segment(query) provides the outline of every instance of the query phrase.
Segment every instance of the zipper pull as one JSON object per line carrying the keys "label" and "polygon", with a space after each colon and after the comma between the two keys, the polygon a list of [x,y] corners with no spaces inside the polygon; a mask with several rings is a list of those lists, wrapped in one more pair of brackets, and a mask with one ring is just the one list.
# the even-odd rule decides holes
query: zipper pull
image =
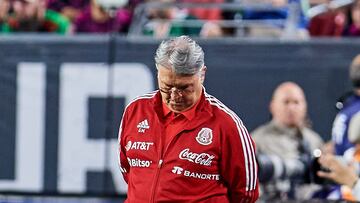
{"label": "zipper pull", "polygon": [[158,168],[161,168],[163,161],[164,160],[160,159],[158,164]]}

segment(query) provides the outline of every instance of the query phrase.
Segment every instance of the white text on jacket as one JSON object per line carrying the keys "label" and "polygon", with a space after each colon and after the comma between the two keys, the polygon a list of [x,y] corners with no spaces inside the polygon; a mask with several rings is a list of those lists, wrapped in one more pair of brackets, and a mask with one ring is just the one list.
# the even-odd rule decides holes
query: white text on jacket
{"label": "white text on jacket", "polygon": [[141,160],[137,158],[133,159],[127,158],[130,166],[133,167],[150,167],[150,164],[153,162],[151,161],[145,160]]}
{"label": "white text on jacket", "polygon": [[202,153],[198,154],[199,153],[190,152],[189,148],[185,148],[187,149],[182,150],[179,155],[179,158],[183,160],[187,160],[191,162],[193,162],[197,164],[208,166],[210,166],[214,157],[215,157],[214,155],[210,155],[206,153]]}
{"label": "white text on jacket", "polygon": [[145,151],[149,150],[150,146],[151,146],[155,143],[151,142],[136,142],[128,141],[127,145],[125,147],[126,150],[128,151],[132,149],[138,150],[142,150]]}
{"label": "white text on jacket", "polygon": [[218,180],[220,179],[220,175],[218,174],[206,174],[202,173],[192,172],[188,170],[184,170],[183,168],[176,166],[174,166],[172,170],[172,173],[179,175],[182,175],[186,177],[189,177],[197,179],[208,180]]}

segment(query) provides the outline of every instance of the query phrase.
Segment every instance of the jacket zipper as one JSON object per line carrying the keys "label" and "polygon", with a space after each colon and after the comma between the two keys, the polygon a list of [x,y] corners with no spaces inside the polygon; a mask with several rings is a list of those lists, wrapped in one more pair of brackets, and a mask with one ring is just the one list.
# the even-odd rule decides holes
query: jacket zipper
{"label": "jacket zipper", "polygon": [[[150,199],[150,203],[151,203],[155,202],[154,197],[155,199],[155,192],[157,188],[159,180],[159,176],[163,161],[163,155],[162,138],[160,137],[159,141],[159,145],[161,148],[159,150],[159,161],[157,166],[156,171],[154,178],[154,180],[152,186],[152,190]],[[164,133],[161,133],[161,137],[162,135]],[[162,125],[162,129],[163,131],[163,127]]]}
{"label": "jacket zipper", "polygon": [[154,202],[154,198],[156,189],[159,181],[159,180],[158,176],[159,177],[161,166],[162,168],[163,159],[160,159],[157,167],[156,172],[154,179],[154,182],[152,188],[152,192],[150,202]]}
{"label": "jacket zipper", "polygon": [[182,131],[179,132],[179,133],[175,135],[164,149],[165,149],[164,152],[161,153],[161,157],[158,164],[155,176],[154,183],[152,187],[152,193],[151,197],[150,202],[154,202],[155,191],[156,191],[158,185],[159,179],[160,170],[161,170],[163,162],[164,157],[167,152],[169,147],[177,138]]}
{"label": "jacket zipper", "polygon": [[[159,176],[161,168],[163,163],[163,159],[164,159],[166,152],[167,154],[168,149],[173,142],[178,138],[179,134],[180,134],[186,129],[183,129],[175,135],[170,141],[166,147],[165,147],[163,152],[162,148],[163,150],[163,147],[161,148],[160,153],[160,157],[159,162],[157,167],[155,176],[154,177],[154,182],[152,186],[152,192],[150,200],[151,203],[154,202],[155,192],[157,188],[159,180]],[[160,137],[160,146],[162,146],[162,140]]]}

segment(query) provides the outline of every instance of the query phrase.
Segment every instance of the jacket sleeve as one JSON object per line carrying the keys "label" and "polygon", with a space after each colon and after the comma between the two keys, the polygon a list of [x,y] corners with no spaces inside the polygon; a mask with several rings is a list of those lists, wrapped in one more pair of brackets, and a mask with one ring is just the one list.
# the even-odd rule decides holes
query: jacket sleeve
{"label": "jacket sleeve", "polygon": [[243,202],[249,202],[251,203],[256,201],[259,195],[258,186],[258,175],[257,177],[258,168],[255,156],[255,145],[247,130],[240,119],[235,115],[233,115],[229,122],[228,122],[221,138],[221,176],[224,180],[228,188],[229,200],[234,203]]}
{"label": "jacket sleeve", "polygon": [[127,109],[125,109],[120,125],[119,129],[118,138],[118,162],[120,170],[126,183],[128,183],[128,173],[130,172],[130,168],[129,164],[127,160],[126,151],[126,141],[124,138],[124,133],[126,128],[127,120],[127,113],[128,115]]}

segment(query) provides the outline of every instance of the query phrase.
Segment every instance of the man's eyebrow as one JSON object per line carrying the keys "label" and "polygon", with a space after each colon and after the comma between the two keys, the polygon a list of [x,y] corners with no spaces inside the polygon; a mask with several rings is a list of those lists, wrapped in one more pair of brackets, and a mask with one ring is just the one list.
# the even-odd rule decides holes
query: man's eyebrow
{"label": "man's eyebrow", "polygon": [[182,89],[189,87],[193,85],[191,84],[180,84],[182,85],[177,85],[178,88],[184,88]]}
{"label": "man's eyebrow", "polygon": [[163,81],[160,80],[161,83],[165,86],[171,87],[169,86],[172,86],[168,84]]}
{"label": "man's eyebrow", "polygon": [[177,84],[172,85],[174,84],[168,84],[165,82],[161,80],[159,81],[166,86],[176,87],[180,87],[193,86],[193,84],[191,83]]}

